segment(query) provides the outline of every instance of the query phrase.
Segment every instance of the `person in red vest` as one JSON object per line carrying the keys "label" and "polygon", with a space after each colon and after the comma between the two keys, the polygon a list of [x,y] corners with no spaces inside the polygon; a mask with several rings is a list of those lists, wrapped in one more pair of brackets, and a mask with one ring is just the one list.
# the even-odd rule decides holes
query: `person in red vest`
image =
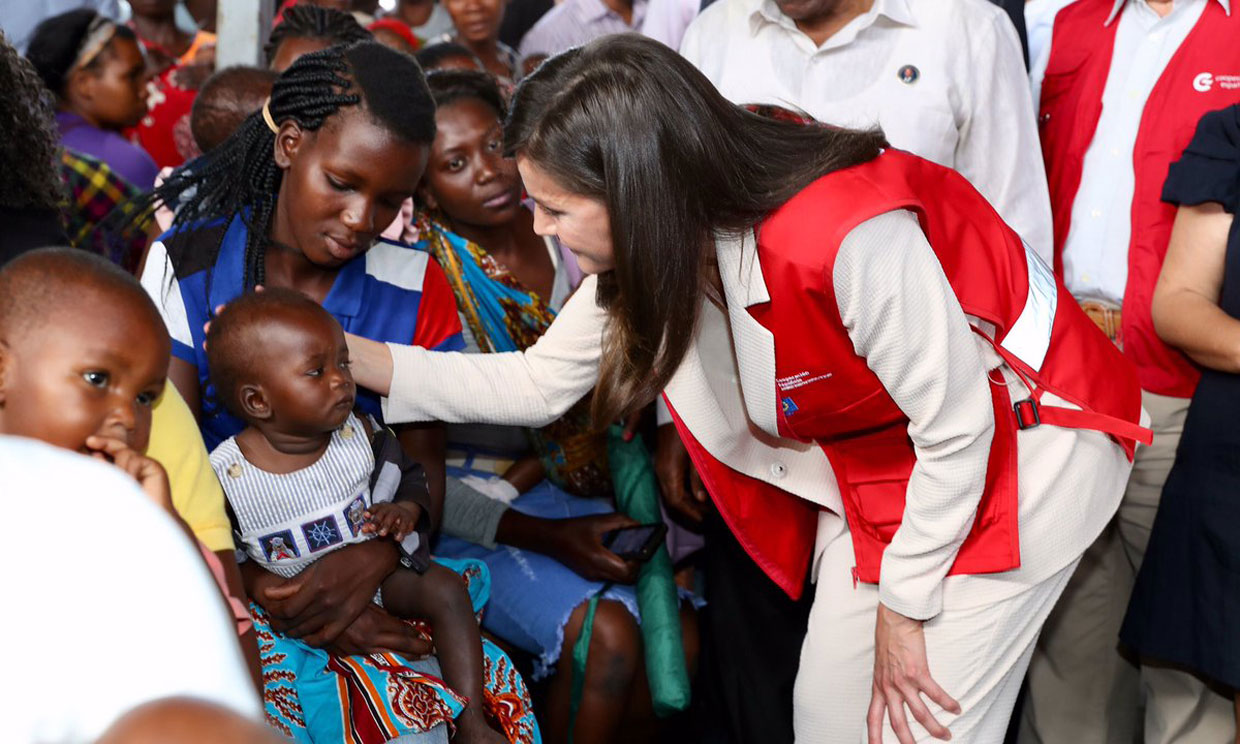
{"label": "person in red vest", "polygon": [[[590,275],[538,343],[520,354],[460,355],[349,339],[357,381],[386,395],[385,416],[392,420],[550,422],[592,389],[595,421],[612,421],[664,391],[681,436],[719,511],[757,564],[789,594],[798,594],[812,565],[817,587],[794,696],[794,727],[801,742],[1001,741],[1038,632],[1083,552],[1115,513],[1137,439],[1145,440],[1136,374],[1031,251],[960,174],[885,145],[881,135],[761,118],[727,102],[693,66],[655,40],[619,34],[547,60],[517,91],[504,137],[536,205],[535,230],[563,241]],[[703,364],[702,347],[717,348],[719,336],[732,342],[730,365]],[[1107,379],[1087,373],[1098,366],[1112,370]]]}
{"label": "person in red vest", "polygon": [[[1069,742],[1087,744],[1134,741],[1143,729],[1146,743],[1234,741],[1231,702],[1188,674],[1169,669],[1137,669],[1117,650],[1118,633],[1135,572],[1139,568],[1199,373],[1190,358],[1158,339],[1151,316],[1152,296],[1172,228],[1176,208],[1160,199],[1170,164],[1184,151],[1202,114],[1240,101],[1240,17],[1228,0],[1078,0],[1056,14],[1051,43],[1033,69],[1041,135],[1052,205],[1056,273],[1090,316],[1136,366],[1155,435],[1154,446],[1139,450],[1119,515],[1084,559],[1033,656],[1021,734],[1022,743]],[[1110,369],[1097,368],[1092,373],[1109,379]],[[1144,727],[1138,706],[1145,697]]]}

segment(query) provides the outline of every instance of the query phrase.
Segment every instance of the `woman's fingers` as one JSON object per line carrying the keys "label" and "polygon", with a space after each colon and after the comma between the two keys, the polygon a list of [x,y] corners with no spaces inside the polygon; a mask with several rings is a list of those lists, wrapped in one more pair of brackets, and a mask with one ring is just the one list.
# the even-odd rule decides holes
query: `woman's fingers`
{"label": "woman's fingers", "polygon": [[945,691],[938,684],[927,672],[923,677],[921,686],[924,693],[928,698],[946,711],[955,715],[959,715],[962,711],[960,704]]}
{"label": "woman's fingers", "polygon": [[906,705],[913,716],[931,736],[944,741],[951,739],[951,732],[934,717],[922,699],[921,694],[925,689],[919,690],[915,687],[905,687],[901,692],[903,699],[903,705]]}
{"label": "woman's fingers", "polygon": [[[870,744],[881,744],[884,719],[889,720],[893,731],[901,744],[913,744],[915,739],[908,722],[905,707],[912,713],[915,720],[934,738],[947,741],[952,738],[950,730],[936,719],[922,698],[923,693],[950,712],[956,714],[960,712],[959,704],[950,698],[928,675],[920,680],[908,680],[901,686],[889,681],[882,683],[876,682],[873,687],[871,703],[867,715],[868,740]],[[930,693],[931,686],[937,691],[937,696],[952,704],[950,708]]]}
{"label": "woman's fingers", "polygon": [[329,613],[321,612],[305,618],[292,618],[289,622],[284,634],[291,637],[304,639],[319,633],[328,623],[330,619]]}
{"label": "woman's fingers", "polygon": [[428,641],[416,636],[411,632],[397,632],[383,631],[376,634],[373,640],[374,650],[384,649],[396,653],[412,660],[424,657],[433,652],[433,645]]}
{"label": "woman's fingers", "polygon": [[900,744],[917,744],[909,727],[904,707],[904,697],[899,689],[892,687],[888,687],[885,693],[887,717]]}
{"label": "woman's fingers", "polygon": [[884,696],[879,686],[875,683],[872,687],[872,697],[867,716],[867,722],[868,744],[882,744],[882,727],[886,711],[886,705]]}

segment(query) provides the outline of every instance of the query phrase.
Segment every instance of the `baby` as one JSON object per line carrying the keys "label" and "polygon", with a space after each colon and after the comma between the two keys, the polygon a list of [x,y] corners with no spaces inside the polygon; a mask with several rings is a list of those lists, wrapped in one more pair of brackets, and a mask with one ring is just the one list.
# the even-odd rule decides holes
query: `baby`
{"label": "baby", "polygon": [[112,462],[135,478],[151,500],[174,516],[167,476],[160,465],[143,454],[150,436],[152,406],[164,389],[170,356],[170,339],[156,308],[134,277],[102,258],[78,249],[34,250],[15,259],[0,270],[0,433],[40,439],[50,444]]}
{"label": "baby", "polygon": [[354,412],[355,392],[343,330],[334,318],[313,300],[293,290],[272,288],[242,296],[225,307],[211,323],[206,339],[211,382],[220,401],[247,424],[247,428],[219,445],[210,457],[228,498],[239,543],[249,558],[273,573],[290,578],[322,556],[340,547],[376,537],[394,539],[400,546],[403,568],[398,568],[383,582],[375,601],[397,617],[427,619],[434,629],[437,652],[447,683],[470,700],[457,723],[460,741],[503,741],[482,719],[482,654],[480,633],[462,577],[429,560],[430,506],[424,471],[405,456],[393,434]]}

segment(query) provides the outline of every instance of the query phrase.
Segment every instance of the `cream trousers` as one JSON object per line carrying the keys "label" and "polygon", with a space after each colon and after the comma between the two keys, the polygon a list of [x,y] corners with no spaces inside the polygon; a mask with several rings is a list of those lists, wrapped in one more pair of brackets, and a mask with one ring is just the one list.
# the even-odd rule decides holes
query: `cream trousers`
{"label": "cream trousers", "polygon": [[[849,531],[843,519],[825,512],[820,519],[820,544],[825,543],[818,568],[818,580],[794,694],[794,723],[796,740],[803,744],[866,744],[866,716],[871,697],[878,586],[852,583],[851,569],[855,562]],[[1015,595],[991,603],[962,609],[946,609],[924,625],[930,675],[963,706],[961,715],[952,716],[927,699],[927,705],[937,719],[951,730],[954,742],[1001,743],[1040,629],[1078,563],[1073,560],[1068,566]],[[909,715],[909,721],[917,742],[936,741]],[[884,742],[897,742],[890,726],[886,724]],[[837,533],[823,537],[824,530]]]}

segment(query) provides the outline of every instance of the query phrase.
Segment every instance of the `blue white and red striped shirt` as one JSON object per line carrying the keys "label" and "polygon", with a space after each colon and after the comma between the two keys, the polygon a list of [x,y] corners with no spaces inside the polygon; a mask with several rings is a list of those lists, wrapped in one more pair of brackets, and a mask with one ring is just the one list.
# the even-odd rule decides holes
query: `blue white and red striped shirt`
{"label": "blue white and red striped shirt", "polygon": [[[246,226],[238,216],[229,221],[221,220],[165,232],[150,248],[141,282],[160,310],[172,339],[173,355],[196,367],[202,394],[200,425],[209,451],[244,428],[244,422],[228,413],[209,385],[203,326],[212,316],[212,309],[233,300],[243,293]],[[342,266],[323,304],[347,332],[378,341],[418,345],[432,350],[457,351],[464,347],[455,299],[441,268],[426,252],[379,238],[368,251]],[[381,420],[379,397],[359,388],[357,403],[363,410]]]}

